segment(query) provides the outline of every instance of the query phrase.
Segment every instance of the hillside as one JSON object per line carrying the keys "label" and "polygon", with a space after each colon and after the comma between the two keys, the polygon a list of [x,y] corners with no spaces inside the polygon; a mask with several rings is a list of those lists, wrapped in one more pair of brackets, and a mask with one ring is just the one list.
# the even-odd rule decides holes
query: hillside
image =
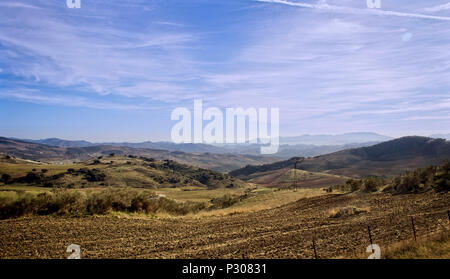
{"label": "hillside", "polygon": [[150,188],[195,186],[209,189],[222,188],[237,188],[245,186],[245,183],[226,174],[182,164],[169,160],[161,161],[143,157],[127,156],[115,156],[100,157],[96,159],[78,163],[64,165],[58,164],[54,165],[42,163],[26,162],[12,158],[2,157],[0,161],[0,183],[16,185],[74,188],[101,187],[105,186],[120,187],[127,187]]}
{"label": "hillside", "polygon": [[292,158],[288,160],[274,163],[256,166],[249,166],[229,172],[232,175],[244,179],[249,179],[251,174],[264,172],[287,168],[293,168],[294,161],[298,159],[297,169],[315,172],[325,172],[333,174],[356,177],[372,175],[389,175],[398,174],[405,170],[439,164],[444,160],[450,158],[450,142],[443,139],[434,139],[423,137],[412,136],[392,140],[367,147],[350,149],[316,157],[310,158]]}
{"label": "hillside", "polygon": [[0,137],[0,153],[26,159],[45,162],[62,162],[67,163],[75,161],[83,161],[106,155],[113,153],[117,155],[129,155],[149,157],[160,160],[165,160],[167,159],[174,160],[180,163],[225,172],[251,164],[270,163],[278,160],[275,158],[253,155],[229,154],[191,153],[176,151],[171,152],[166,150],[151,149],[145,148],[136,148],[121,146],[102,145],[82,147],[58,147],[12,139]]}
{"label": "hillside", "polygon": [[281,169],[254,173],[246,177],[247,182],[254,183],[261,186],[283,188],[317,188],[326,187],[330,185],[341,184],[348,180],[348,177],[347,177],[320,172],[312,172],[301,170],[295,170],[291,168],[283,168]]}

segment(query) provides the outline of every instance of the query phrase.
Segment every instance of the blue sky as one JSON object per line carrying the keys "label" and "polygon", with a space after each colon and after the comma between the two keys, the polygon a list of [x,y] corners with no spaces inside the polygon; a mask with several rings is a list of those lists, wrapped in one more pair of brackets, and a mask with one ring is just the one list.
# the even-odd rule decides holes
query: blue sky
{"label": "blue sky", "polygon": [[171,111],[180,105],[192,109],[194,98],[202,99],[205,107],[278,107],[280,111],[280,134],[286,136],[305,134],[331,134],[359,131],[372,131],[392,136],[450,133],[450,2],[446,0],[381,0],[381,10],[367,9],[366,0],[290,1],[214,0],[121,0],[81,0],[82,9],[68,9],[64,0],[42,0],[24,1],[0,0],[0,135],[34,139],[52,137],[98,141],[168,140],[174,121],[169,120]]}

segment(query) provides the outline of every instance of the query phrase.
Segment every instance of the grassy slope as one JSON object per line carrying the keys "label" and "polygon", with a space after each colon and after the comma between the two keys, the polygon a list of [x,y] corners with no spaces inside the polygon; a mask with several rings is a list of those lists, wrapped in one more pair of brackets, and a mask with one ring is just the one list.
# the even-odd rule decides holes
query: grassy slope
{"label": "grassy slope", "polygon": [[297,169],[300,169],[312,172],[324,172],[341,175],[355,177],[360,177],[374,175],[393,175],[401,173],[407,169],[411,169],[433,165],[441,164],[443,160],[450,158],[450,142],[442,139],[434,139],[423,137],[405,137],[367,147],[350,149],[338,152],[311,158],[292,158],[288,160],[259,166],[249,166],[229,172],[231,175],[243,179],[247,179],[251,174],[276,170],[288,167],[293,168],[294,162],[298,159]]}
{"label": "grassy slope", "polygon": [[450,235],[448,231],[423,239],[416,241],[418,242],[410,241],[404,242],[396,244],[388,248],[383,258],[390,259],[450,259]]}
{"label": "grassy slope", "polygon": [[[13,178],[17,178],[25,176],[29,172],[33,172],[40,174],[42,169],[48,170],[44,175],[48,178],[54,175],[60,175],[60,177],[50,179],[54,186],[67,187],[98,187],[102,186],[151,188],[195,186],[206,188],[218,188],[230,186],[232,184],[234,188],[246,187],[246,183],[233,178],[228,175],[212,171],[184,165],[173,162],[167,163],[163,161],[148,162],[142,159],[119,156],[106,156],[99,160],[98,165],[92,160],[74,164],[56,164],[34,163],[13,159],[9,160],[3,159],[0,162],[0,176],[4,174],[8,174]],[[78,170],[83,168],[91,169],[97,169],[101,173],[105,175],[104,181],[89,182],[82,174],[71,174],[67,173],[68,169]],[[22,184],[22,186],[27,186],[27,184]]]}
{"label": "grassy slope", "polygon": [[347,177],[330,174],[318,172],[311,172],[302,170],[286,169],[277,170],[259,173],[254,173],[248,177],[248,182],[269,186],[274,187],[288,187],[293,186],[295,180],[297,183],[297,188],[316,188],[325,187],[330,185],[339,184],[344,182],[349,178]]}

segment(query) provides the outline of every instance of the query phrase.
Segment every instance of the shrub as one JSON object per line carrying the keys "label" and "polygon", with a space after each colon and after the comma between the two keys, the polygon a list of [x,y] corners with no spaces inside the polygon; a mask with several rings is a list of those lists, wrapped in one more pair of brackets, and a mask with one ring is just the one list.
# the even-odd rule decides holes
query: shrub
{"label": "shrub", "polygon": [[213,204],[212,208],[225,208],[229,207],[238,202],[248,197],[248,194],[245,194],[241,196],[232,195],[228,194],[225,194],[224,196],[216,198],[211,199],[211,203]]}
{"label": "shrub", "polygon": [[6,184],[10,182],[12,178],[10,175],[5,173],[5,174],[2,175],[1,180],[3,182]]}
{"label": "shrub", "polygon": [[370,177],[363,179],[363,191],[366,192],[370,193],[371,192],[376,192],[379,188],[385,184],[385,182],[382,178],[374,177]]}
{"label": "shrub", "polygon": [[367,209],[363,209],[352,206],[346,206],[348,207],[344,207],[335,209],[331,209],[329,215],[330,218],[337,218],[349,216],[359,215],[359,214],[368,212],[368,210]]}
{"label": "shrub", "polygon": [[101,171],[97,169],[93,169],[83,168],[78,171],[78,172],[84,175],[85,179],[90,182],[100,182],[105,180],[106,175]]}
{"label": "shrub", "polygon": [[183,215],[193,212],[197,212],[206,208],[206,203],[187,202],[179,203],[167,198],[158,196],[153,192],[146,190],[139,190],[131,188],[108,188],[101,191],[93,192],[88,192],[84,195],[77,191],[65,189],[56,189],[49,193],[43,193],[36,196],[24,193],[18,193],[19,197],[15,199],[9,198],[0,198],[0,219],[10,218],[30,214],[45,215],[54,214],[71,215],[94,214],[106,214],[112,211],[129,212],[155,213],[160,212],[166,212],[170,214]]}
{"label": "shrub", "polygon": [[360,180],[350,179],[346,181],[346,184],[349,188],[351,192],[354,192],[360,190],[362,186],[362,181]]}
{"label": "shrub", "polygon": [[26,176],[15,179],[18,183],[22,183],[35,184],[41,184],[43,180],[43,174],[39,174],[34,172],[28,172]]}

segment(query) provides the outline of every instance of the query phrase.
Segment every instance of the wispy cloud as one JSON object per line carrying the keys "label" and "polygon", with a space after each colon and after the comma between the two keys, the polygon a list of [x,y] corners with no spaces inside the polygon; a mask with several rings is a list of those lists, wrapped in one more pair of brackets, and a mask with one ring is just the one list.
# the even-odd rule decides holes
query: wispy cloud
{"label": "wispy cloud", "polygon": [[437,20],[450,21],[450,17],[436,16],[422,14],[393,11],[378,9],[364,9],[348,7],[342,6],[330,5],[323,2],[319,2],[319,4],[311,4],[299,2],[293,2],[281,0],[254,0],[260,2],[273,3],[304,8],[314,9],[336,13],[353,14],[367,15],[388,16],[405,17],[422,19]]}
{"label": "wispy cloud", "polygon": [[[174,84],[184,75],[188,69],[193,69],[193,65],[180,49],[189,43],[195,40],[195,35],[185,32],[163,32],[156,29],[141,30],[125,28],[118,25],[104,24],[99,19],[68,21],[60,10],[46,10],[47,16],[37,13],[28,15],[19,22],[12,17],[0,17],[0,40],[7,48],[19,53],[19,56],[4,56],[1,60],[6,64],[10,65],[10,71],[19,76],[27,78],[32,82],[38,81],[48,85],[59,86],[75,86],[84,91],[89,91],[104,95],[112,94],[121,95],[131,95],[120,90],[138,84],[135,88],[134,96],[143,96],[160,100],[165,98],[167,92],[160,91],[150,86],[157,83],[161,89],[161,84],[167,83],[167,87],[175,88]],[[174,96],[187,96],[186,91],[179,87],[175,87],[181,91],[171,92]],[[141,86],[148,83],[149,87]]]}
{"label": "wispy cloud", "polygon": [[0,91],[0,98],[11,98],[23,101],[39,104],[46,104],[61,105],[71,107],[79,107],[95,109],[110,110],[148,110],[155,109],[154,107],[144,106],[145,105],[124,104],[107,102],[97,101],[93,101],[90,99],[78,96],[69,96],[62,94],[54,94],[50,95],[46,94],[43,94],[37,90],[23,89],[17,89],[13,91],[6,91],[4,90]]}
{"label": "wispy cloud", "polygon": [[0,2],[0,7],[7,8],[13,8],[30,9],[41,9],[41,8],[36,6],[24,3],[18,2]]}
{"label": "wispy cloud", "polygon": [[[415,129],[435,129],[450,125],[447,118],[436,118],[438,114],[447,115],[449,111],[450,31],[448,18],[411,13],[415,11],[427,12],[418,1],[412,1],[405,11],[404,3],[391,1],[388,10],[362,8],[366,1],[337,0],[296,2],[278,0],[218,1],[190,1],[178,0],[166,2],[159,0],[88,1],[81,9],[66,9],[63,3],[55,6],[44,0],[23,0],[15,5],[36,6],[42,9],[11,7],[13,2],[1,2],[5,8],[0,9],[0,70],[0,98],[17,100],[24,102],[107,110],[127,110],[122,114],[131,114],[135,111],[160,111],[147,119],[155,119],[177,106],[192,106],[192,98],[202,98],[205,106],[234,107],[280,107],[282,133],[337,133],[356,130],[393,131],[408,130],[414,117],[424,122]],[[162,121],[160,131],[170,126],[170,120]],[[184,10],[177,9],[177,3],[183,3]],[[211,16],[199,17],[202,12]]]}
{"label": "wispy cloud", "polygon": [[431,7],[427,8],[424,8],[423,11],[428,12],[437,12],[441,11],[448,10],[450,9],[450,2],[445,4],[444,4]]}

